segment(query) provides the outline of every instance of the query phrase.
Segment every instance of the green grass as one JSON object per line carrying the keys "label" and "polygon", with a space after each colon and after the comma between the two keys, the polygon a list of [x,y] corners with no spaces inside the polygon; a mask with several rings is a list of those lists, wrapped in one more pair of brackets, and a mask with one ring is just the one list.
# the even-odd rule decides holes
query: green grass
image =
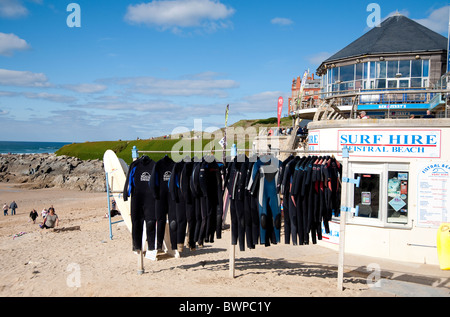
{"label": "green grass", "polygon": [[[192,141],[177,139],[156,139],[152,140],[117,141],[86,142],[84,143],[75,143],[64,146],[56,152],[56,155],[65,155],[73,157],[77,157],[83,160],[96,159],[102,160],[104,153],[108,150],[112,150],[116,153],[118,157],[124,159],[127,164],[131,164],[132,160],[132,150],[135,145],[139,151],[161,151],[166,153],[140,153],[140,156],[144,154],[156,161],[162,158],[167,154],[170,157],[174,157],[169,151],[176,150],[186,151],[191,150],[204,150],[208,151],[211,149],[216,149],[216,157],[222,159],[222,150],[217,140],[203,139],[201,144]],[[201,157],[203,153],[191,153],[190,156],[194,156]],[[227,147],[230,148],[231,144]]]}
{"label": "green grass", "polygon": [[[95,142],[75,143],[67,145],[56,151],[56,155],[65,155],[79,158],[83,160],[96,159],[102,160],[104,153],[108,150],[112,150],[116,153],[118,157],[124,159],[127,164],[131,164],[132,160],[132,151],[134,145],[140,151],[160,151],[165,153],[144,153],[152,159],[156,161],[164,157],[166,154],[173,158],[170,151],[177,150],[205,150],[216,149],[216,157],[222,160],[222,149],[218,144],[219,140],[214,140],[203,138],[201,146],[198,142],[178,139],[165,139],[160,137],[155,139],[124,141],[120,140],[116,141],[103,141]],[[243,127],[244,129],[251,126],[269,126],[273,127],[277,125],[277,118],[269,118],[260,120],[241,120],[230,126],[233,127]],[[249,149],[251,141],[247,135],[243,138],[236,135],[234,140],[228,139],[228,144],[227,148],[230,149],[233,143],[237,143],[239,148],[244,148]],[[281,126],[290,126],[293,120],[289,117],[281,118]],[[194,156],[201,157],[202,153],[193,153],[189,156]]]}

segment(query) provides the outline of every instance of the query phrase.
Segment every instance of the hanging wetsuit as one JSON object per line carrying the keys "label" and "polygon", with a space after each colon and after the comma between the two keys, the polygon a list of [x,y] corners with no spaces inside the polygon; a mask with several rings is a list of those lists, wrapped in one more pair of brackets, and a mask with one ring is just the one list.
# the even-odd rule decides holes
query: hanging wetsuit
{"label": "hanging wetsuit", "polygon": [[[246,180],[248,165],[248,158],[242,154],[236,157],[235,157],[230,168],[229,177],[228,190],[230,194],[231,205],[230,206],[231,223],[232,245],[238,245],[238,241],[241,252],[245,250],[246,221],[252,221],[248,214],[246,215],[246,211],[250,212],[250,202],[247,197],[246,184]],[[253,248],[252,240],[249,241],[249,237],[247,234],[247,240],[249,248]],[[251,235],[251,231],[247,233]]]}
{"label": "hanging wetsuit", "polygon": [[207,226],[205,220],[205,226],[202,227],[201,199],[202,193],[199,184],[199,177],[200,167],[202,163],[201,161],[194,160],[194,164],[192,170],[192,174],[190,180],[190,187],[194,204],[194,214],[196,219],[195,222],[194,239],[194,243],[198,243],[200,247],[204,245],[199,243],[199,236],[204,236],[204,233],[201,234],[202,229]]}
{"label": "hanging wetsuit", "polygon": [[[239,209],[243,210],[243,224],[241,224],[245,231],[245,235],[247,243],[247,247],[254,250],[256,241],[254,238],[253,227],[253,218],[251,205],[252,197],[250,193],[247,188],[248,184],[249,176],[251,173],[250,168],[252,165],[248,158],[244,154],[243,158],[244,160],[241,164],[238,181],[236,188],[235,196],[237,199],[236,203],[237,203],[238,216],[242,213]],[[258,217],[256,217],[255,221],[258,221]],[[242,235],[242,239],[244,239],[244,235]]]}
{"label": "hanging wetsuit", "polygon": [[[258,155],[254,155],[249,158],[246,175],[245,186],[249,209],[246,213],[246,224],[247,240],[249,243],[249,248],[253,249],[258,242],[260,235],[259,205],[259,200],[257,195],[253,195],[249,187],[251,181],[253,168],[254,165],[258,159]],[[259,189],[258,182],[256,182],[256,186],[254,187],[256,193]]]}
{"label": "hanging wetsuit", "polygon": [[295,167],[295,171],[292,180],[291,196],[292,206],[293,206],[291,210],[294,209],[297,222],[297,229],[299,241],[298,240],[299,245],[308,244],[309,242],[309,218],[308,207],[310,186],[307,186],[309,177],[309,180],[312,167],[310,164],[312,157],[305,157],[298,161]]}
{"label": "hanging wetsuit", "polygon": [[156,224],[155,201],[150,188],[149,183],[155,162],[147,156],[143,156],[136,160],[130,165],[124,188],[123,195],[124,201],[127,201],[130,196],[131,202],[132,239],[133,251],[141,251],[143,246],[142,245],[143,225],[145,220],[146,225],[146,229],[148,246],[150,250],[154,249],[155,243],[155,228]]}
{"label": "hanging wetsuit", "polygon": [[232,161],[227,163],[224,185],[227,189],[227,193],[228,197],[225,198],[229,201],[230,214],[231,224],[230,222],[231,236],[231,245],[237,245],[239,237],[238,232],[238,227],[239,225],[236,210],[236,205],[234,202],[234,191],[237,174],[236,168],[237,162],[237,158],[234,158]]}
{"label": "hanging wetsuit", "polygon": [[176,228],[177,250],[182,253],[186,235],[187,222],[186,213],[186,203],[185,198],[181,191],[181,173],[184,167],[185,162],[182,161],[175,163],[175,164],[172,170],[171,175],[169,182],[169,190],[171,198],[175,203],[176,222],[177,224]]}
{"label": "hanging wetsuit", "polygon": [[285,234],[285,244],[290,244],[291,238],[293,245],[297,245],[298,241],[297,238],[298,234],[297,225],[298,227],[297,213],[295,204],[290,195],[292,188],[293,179],[296,165],[300,159],[299,157],[294,157],[289,159],[284,169],[284,175],[282,179],[281,192],[283,195],[283,210],[284,214]]}
{"label": "hanging wetsuit", "polygon": [[279,194],[283,196],[283,199],[281,204],[282,206],[282,218],[284,218],[285,243],[288,244],[290,243],[291,226],[289,216],[288,204],[288,200],[285,198],[288,197],[284,195],[284,188],[285,182],[284,184],[285,171],[288,164],[294,157],[295,156],[291,155],[289,157],[280,164],[278,179],[278,187],[277,189]]}
{"label": "hanging wetsuit", "polygon": [[[277,191],[277,184],[280,161],[272,156],[266,156],[261,158],[254,164],[252,172],[252,177],[249,184],[252,194],[258,196],[260,228],[260,243],[269,246],[271,242],[276,245],[280,240],[281,219],[280,200]],[[259,186],[259,190],[257,190],[255,185]]]}
{"label": "hanging wetsuit", "polygon": [[196,248],[195,233],[196,224],[195,205],[195,199],[193,196],[190,184],[192,173],[194,166],[195,162],[186,162],[183,167],[181,174],[180,190],[185,202],[186,213],[186,217],[188,233],[188,245],[191,250],[193,250]]}
{"label": "hanging wetsuit", "polygon": [[201,193],[202,227],[199,238],[199,244],[203,244],[203,241],[212,243],[214,240],[214,235],[216,235],[217,239],[221,239],[222,227],[223,203],[223,199],[222,174],[223,164],[216,162],[213,156],[203,158],[199,171],[199,182]]}
{"label": "hanging wetsuit", "polygon": [[322,239],[321,230],[321,200],[321,169],[320,167],[322,163],[323,157],[319,157],[313,162],[311,178],[310,205],[310,229],[311,237],[313,244],[317,244],[317,239],[320,240]]}
{"label": "hanging wetsuit", "polygon": [[169,186],[168,186],[172,170],[175,164],[173,160],[166,155],[166,156],[157,162],[154,167],[150,181],[150,185],[155,201],[157,225],[157,250],[162,250],[162,242],[163,244],[167,218],[169,221],[169,230],[172,250],[177,250],[177,230],[175,203],[171,198],[169,192]]}

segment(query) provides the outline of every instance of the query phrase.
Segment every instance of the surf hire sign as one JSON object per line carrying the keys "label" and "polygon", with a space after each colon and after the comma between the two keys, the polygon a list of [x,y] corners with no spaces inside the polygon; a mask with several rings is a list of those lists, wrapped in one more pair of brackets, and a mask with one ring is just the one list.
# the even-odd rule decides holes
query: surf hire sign
{"label": "surf hire sign", "polygon": [[367,129],[362,130],[338,130],[338,146],[340,151],[345,145],[353,152],[352,156],[377,157],[394,157],[417,158],[441,158],[441,135],[442,131],[438,129],[375,129],[371,130]]}

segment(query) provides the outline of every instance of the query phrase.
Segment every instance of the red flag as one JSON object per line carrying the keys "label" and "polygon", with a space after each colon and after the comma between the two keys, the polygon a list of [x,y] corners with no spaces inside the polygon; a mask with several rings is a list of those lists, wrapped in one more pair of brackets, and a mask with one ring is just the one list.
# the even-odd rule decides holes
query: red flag
{"label": "red flag", "polygon": [[278,104],[278,129],[280,126],[281,115],[282,113],[283,103],[284,101],[282,97],[279,97]]}

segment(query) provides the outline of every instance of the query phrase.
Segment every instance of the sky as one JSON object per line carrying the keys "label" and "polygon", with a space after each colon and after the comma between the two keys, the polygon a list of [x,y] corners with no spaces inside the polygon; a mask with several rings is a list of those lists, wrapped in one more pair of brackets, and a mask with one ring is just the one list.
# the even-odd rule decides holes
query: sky
{"label": "sky", "polygon": [[[278,97],[284,97],[283,115],[287,115],[287,105],[293,79],[301,76],[308,68],[313,74],[323,61],[370,30],[368,18],[375,11],[368,11],[368,6],[375,1],[231,0],[26,0],[0,0],[0,141],[49,141],[72,142],[145,139],[170,134],[175,130],[205,130],[225,126],[225,108],[230,105],[228,124],[244,119],[257,119],[277,116]],[[377,1],[382,20],[397,11],[447,37],[449,21],[449,3],[444,1]]]}

